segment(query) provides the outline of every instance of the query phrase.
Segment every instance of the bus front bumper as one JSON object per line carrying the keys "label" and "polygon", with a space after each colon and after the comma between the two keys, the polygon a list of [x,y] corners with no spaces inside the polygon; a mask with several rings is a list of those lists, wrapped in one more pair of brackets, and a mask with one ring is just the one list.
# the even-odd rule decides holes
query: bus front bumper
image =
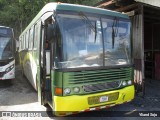
{"label": "bus front bumper", "polygon": [[10,62],[6,63],[6,65],[2,66],[0,66],[0,80],[4,80],[13,79],[15,78],[15,60],[11,60]]}
{"label": "bus front bumper", "polygon": [[[115,105],[122,104],[128,102],[129,102],[134,98],[135,92],[134,85],[130,86],[117,90],[110,91],[98,93],[87,95],[75,95],[62,97],[58,96],[54,96],[54,103],[55,109],[54,107],[55,115],[60,116],[64,116],[68,114],[72,114],[77,112],[81,112],[95,110],[105,108],[111,107]],[[119,94],[117,100],[99,103],[97,104],[89,104],[88,99],[89,98],[97,96],[107,96],[111,94],[117,93],[118,92]]]}

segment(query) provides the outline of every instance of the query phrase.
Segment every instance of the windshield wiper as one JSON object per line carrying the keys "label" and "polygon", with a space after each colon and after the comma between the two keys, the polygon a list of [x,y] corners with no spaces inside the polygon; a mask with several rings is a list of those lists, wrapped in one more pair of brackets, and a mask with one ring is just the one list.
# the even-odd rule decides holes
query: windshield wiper
{"label": "windshield wiper", "polygon": [[[112,50],[114,47],[115,41],[115,37],[116,37],[118,33],[118,28],[119,20],[116,16],[113,22],[112,29]],[[114,27],[115,27],[115,28],[114,29]]]}
{"label": "windshield wiper", "polygon": [[96,33],[96,29],[89,18],[82,12],[79,12],[79,15],[85,20],[86,20],[92,30]]}
{"label": "windshield wiper", "polygon": [[95,31],[95,38],[94,42],[96,42],[97,34],[96,22],[95,21],[95,26],[93,25],[91,21],[83,12],[79,12],[79,15],[86,21],[87,21],[88,24],[91,29],[91,31],[92,29],[94,33]]}

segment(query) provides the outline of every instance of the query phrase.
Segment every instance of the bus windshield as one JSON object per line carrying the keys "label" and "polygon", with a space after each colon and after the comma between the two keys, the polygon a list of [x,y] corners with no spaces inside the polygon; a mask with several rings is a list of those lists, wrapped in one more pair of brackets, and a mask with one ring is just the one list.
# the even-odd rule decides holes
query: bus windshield
{"label": "bus windshield", "polygon": [[8,59],[12,57],[12,50],[11,45],[12,47],[11,42],[11,38],[9,37],[0,37],[0,60],[4,60]]}
{"label": "bus windshield", "polygon": [[93,15],[87,15],[85,13],[81,14],[58,14],[56,18],[57,19],[58,27],[61,36],[58,38],[60,38],[57,43],[58,48],[62,50],[57,50],[55,55],[56,59],[56,67],[59,68],[70,68],[91,67],[110,66],[121,65],[125,65],[130,64],[131,59],[130,34],[130,22],[126,20],[117,19],[113,18],[101,18],[97,16]]}

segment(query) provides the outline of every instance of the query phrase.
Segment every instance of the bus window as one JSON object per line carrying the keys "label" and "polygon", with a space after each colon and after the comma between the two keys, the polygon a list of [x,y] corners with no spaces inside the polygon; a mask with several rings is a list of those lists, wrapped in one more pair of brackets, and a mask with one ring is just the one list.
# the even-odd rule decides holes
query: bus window
{"label": "bus window", "polygon": [[34,37],[33,48],[36,49],[37,49],[37,44],[38,32],[38,26],[37,23],[34,27]]}
{"label": "bus window", "polygon": [[34,31],[33,30],[33,26],[30,30],[29,35],[29,49],[31,50],[33,46],[33,35]]}
{"label": "bus window", "polygon": [[29,40],[28,41],[29,36],[28,33],[30,32],[27,32],[26,35],[26,47],[28,50],[28,46]]}
{"label": "bus window", "polygon": [[15,77],[15,61],[14,56],[15,48],[14,50],[15,46],[15,39],[12,37],[14,36],[13,33],[13,29],[9,28],[10,27],[0,26],[0,80],[14,79]]}

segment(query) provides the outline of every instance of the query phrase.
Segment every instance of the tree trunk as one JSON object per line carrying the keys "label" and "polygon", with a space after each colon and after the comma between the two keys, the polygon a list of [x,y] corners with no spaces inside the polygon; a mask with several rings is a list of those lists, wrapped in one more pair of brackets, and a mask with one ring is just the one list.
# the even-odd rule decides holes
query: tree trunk
{"label": "tree trunk", "polygon": [[20,22],[20,30],[22,34],[23,27],[23,23],[21,19]]}

